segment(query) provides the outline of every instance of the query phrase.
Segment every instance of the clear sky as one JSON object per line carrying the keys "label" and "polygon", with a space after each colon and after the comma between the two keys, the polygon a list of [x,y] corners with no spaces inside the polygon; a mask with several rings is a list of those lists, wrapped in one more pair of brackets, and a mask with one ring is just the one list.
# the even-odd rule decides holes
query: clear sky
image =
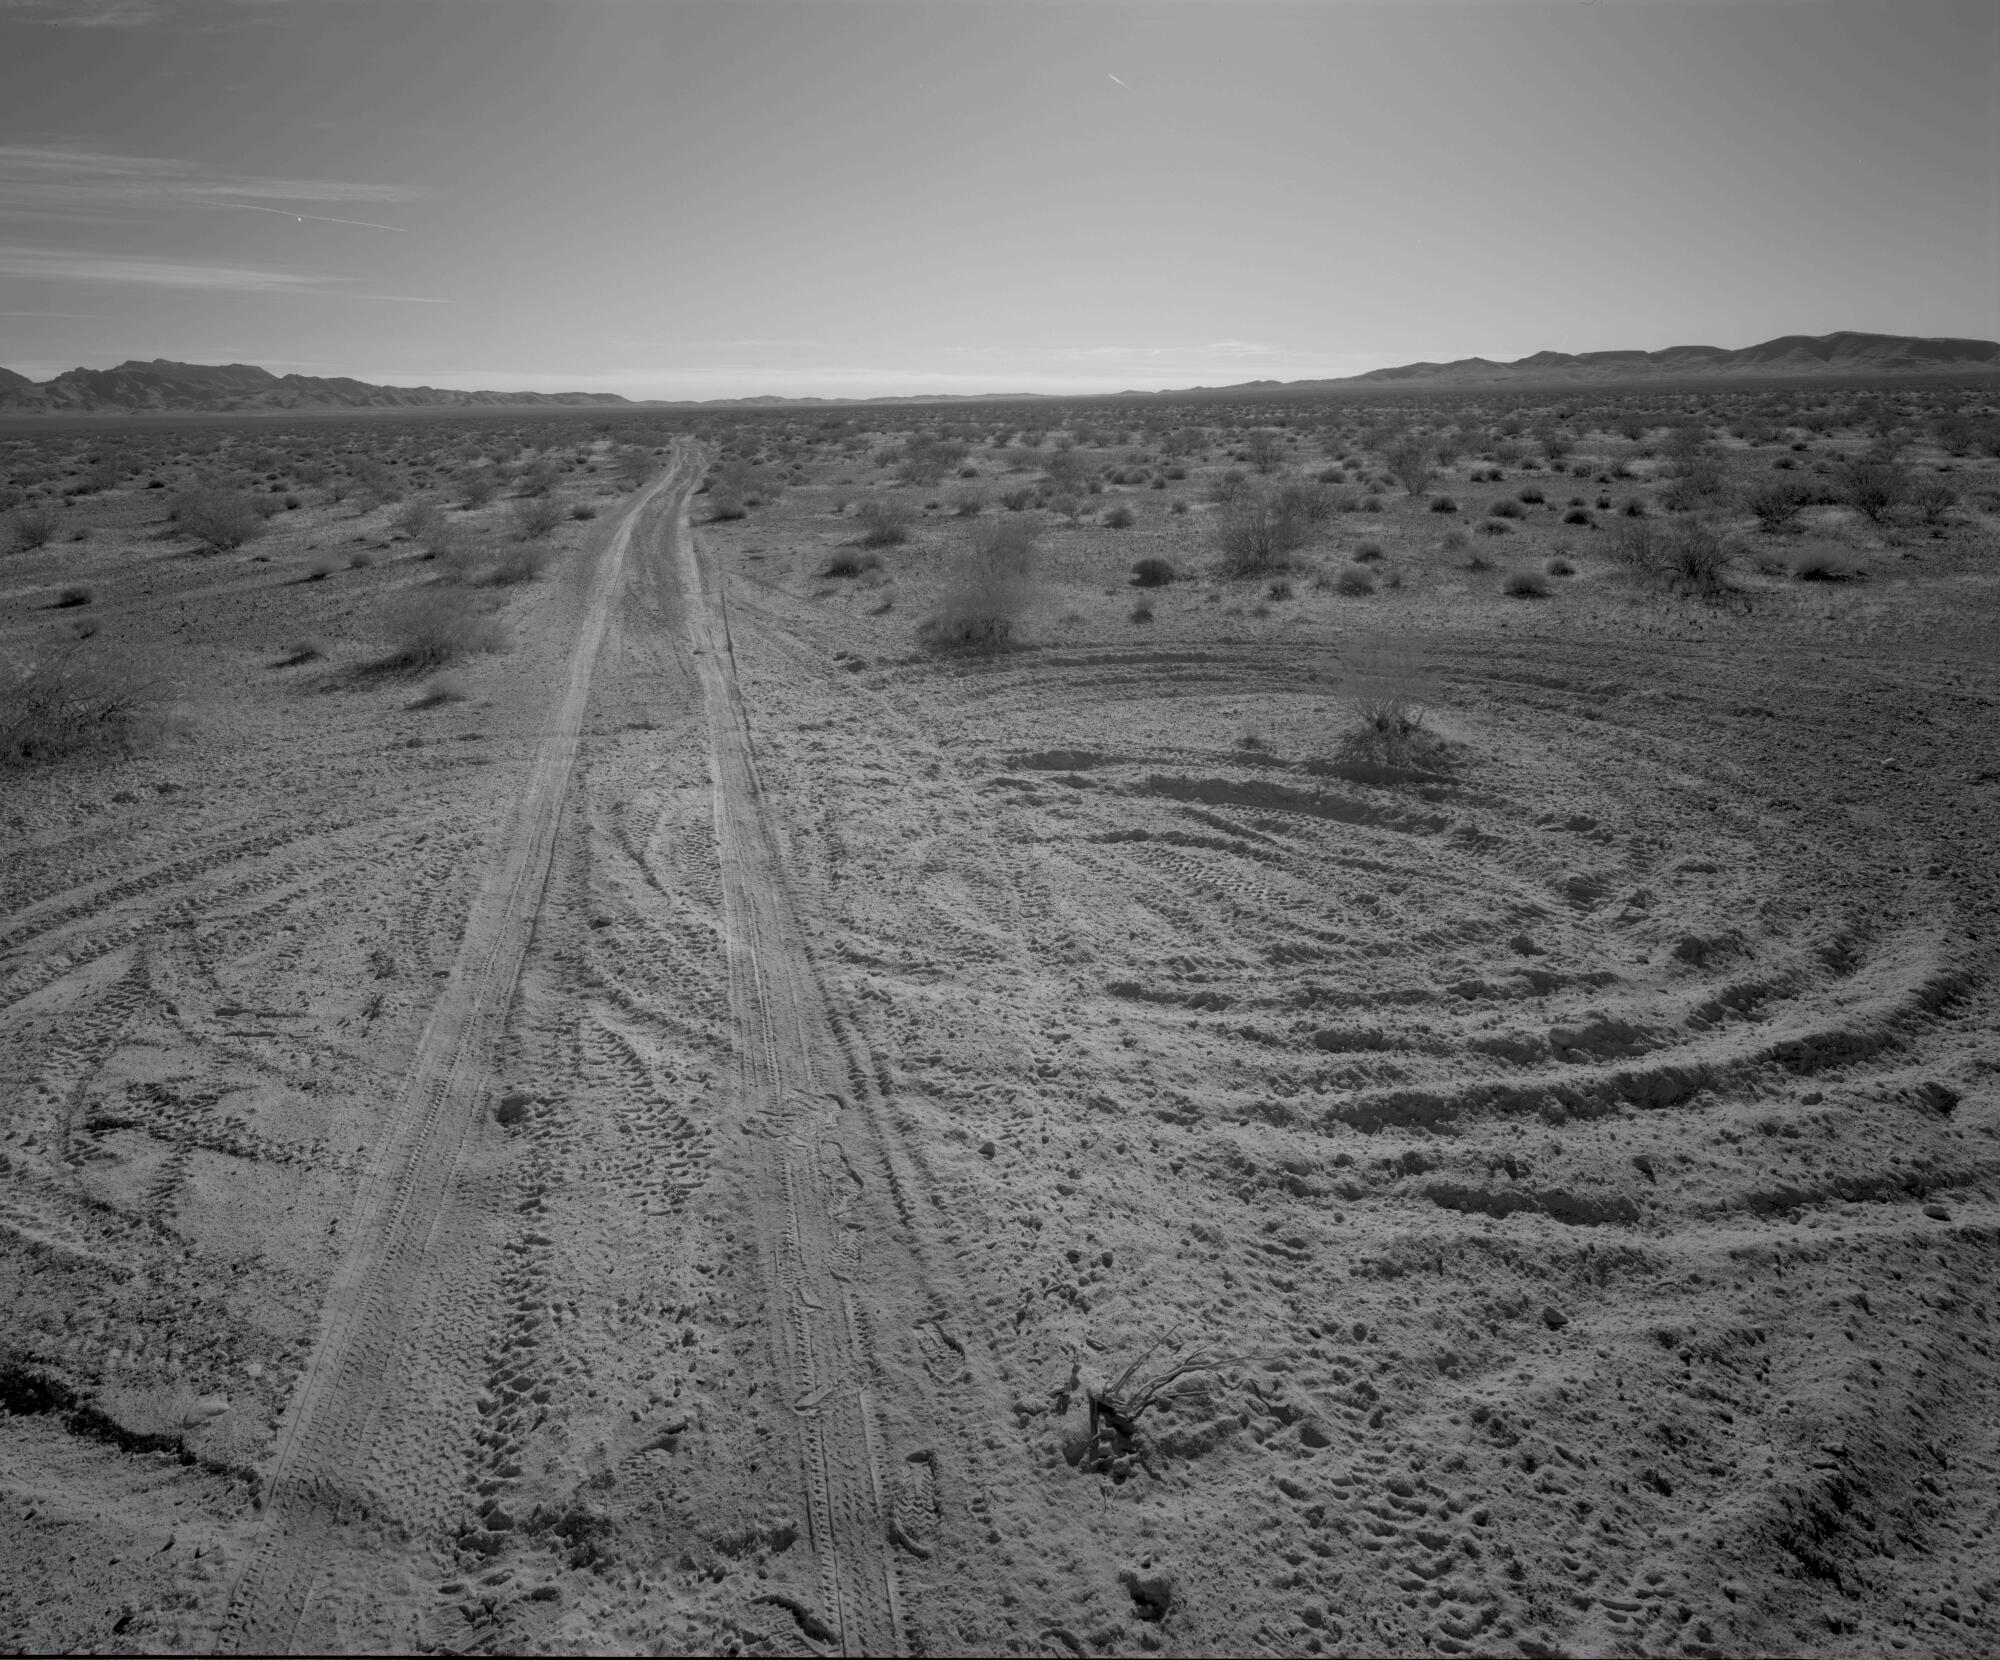
{"label": "clear sky", "polygon": [[1573,0],[1569,3],[922,0],[0,0],[0,363],[34,377],[153,356],[456,387],[613,390],[637,397],[1112,390],[1345,374],[1412,360],[1757,340],[1840,329],[2000,338],[2000,0]]}

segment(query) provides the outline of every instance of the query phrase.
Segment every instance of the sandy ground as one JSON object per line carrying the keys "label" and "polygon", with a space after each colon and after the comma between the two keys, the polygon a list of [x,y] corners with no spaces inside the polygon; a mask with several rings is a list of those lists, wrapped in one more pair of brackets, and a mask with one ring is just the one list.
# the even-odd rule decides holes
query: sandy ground
{"label": "sandy ground", "polygon": [[[1992,1347],[2000,1159],[1995,588],[1990,528],[1870,552],[1872,581],[1829,589],[1751,579],[1746,603],[1717,609],[1639,592],[1579,535],[1551,599],[1508,601],[1412,506],[1337,528],[1318,558],[1375,537],[1403,582],[1366,598],[1188,581],[1131,621],[1130,559],[1165,549],[1194,566],[1208,525],[1135,488],[1133,530],[1051,528],[1023,649],[977,661],[928,654],[916,638],[959,528],[938,517],[859,580],[820,575],[881,473],[836,461],[740,522],[707,523],[687,443],[650,485],[569,528],[546,580],[507,592],[513,649],[465,666],[466,699],[423,707],[412,683],[375,673],[374,606],[429,574],[392,544],[378,566],[299,583],[311,538],[375,536],[382,520],[318,508],[249,561],[160,555],[113,534],[8,562],[12,637],[54,626],[37,598],[91,558],[103,625],[195,666],[178,730],[120,763],[8,775],[0,936],[4,1385],[0,1637],[18,1648],[852,1653],[1983,1654],[1999,1617],[2000,1380]],[[1453,763],[1434,777],[1388,779],[1340,760],[1344,686],[1388,646],[1421,665]],[[1090,1425],[1091,1392],[1190,1352],[1204,1362],[1127,1434]],[[1529,524],[1506,547],[1517,565],[1557,532]],[[327,658],[274,668],[309,630]]]}

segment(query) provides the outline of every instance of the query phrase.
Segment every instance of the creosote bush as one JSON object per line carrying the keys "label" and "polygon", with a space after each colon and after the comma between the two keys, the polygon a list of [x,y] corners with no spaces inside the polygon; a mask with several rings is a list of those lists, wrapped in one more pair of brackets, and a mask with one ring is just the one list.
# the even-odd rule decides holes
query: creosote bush
{"label": "creosote bush", "polygon": [[1514,571],[1504,579],[1502,586],[1504,594],[1517,598],[1547,598],[1552,591],[1545,577],[1538,573],[1526,571]]}
{"label": "creosote bush", "polygon": [[142,655],[94,646],[87,635],[35,655],[0,661],[0,767],[53,763],[75,755],[126,747],[155,725],[166,695],[166,677]]}
{"label": "creosote bush", "polygon": [[532,540],[547,535],[563,522],[567,511],[553,495],[538,495],[517,500],[511,511],[510,517],[514,533],[524,540]]}
{"label": "creosote bush", "polygon": [[1032,598],[1035,539],[1031,525],[1019,520],[1004,520],[982,527],[956,561],[936,610],[920,629],[927,642],[939,650],[996,650],[1009,646]]}
{"label": "creosote bush", "polygon": [[1310,540],[1311,522],[1281,493],[1245,490],[1227,505],[1218,530],[1221,573],[1228,577],[1260,577],[1289,567],[1295,554]]}
{"label": "creosote bush", "polygon": [[1639,522],[1624,526],[1613,539],[1612,554],[1639,576],[1680,595],[1712,599],[1729,591],[1727,576],[1735,551],[1729,540],[1712,524],[1694,516],[1678,516],[1667,523]]}
{"label": "creosote bush", "polygon": [[873,496],[861,503],[856,515],[862,526],[861,545],[870,548],[902,544],[909,540],[916,516],[908,504],[893,497]]}
{"label": "creosote bush", "polygon": [[1177,572],[1169,560],[1157,556],[1148,556],[1135,562],[1132,568],[1132,585],[1140,587],[1154,587],[1168,585],[1176,579]]}
{"label": "creosote bush", "polygon": [[434,669],[468,655],[501,651],[507,641],[500,621],[477,604],[469,594],[449,589],[432,588],[406,591],[388,607],[384,629],[394,646],[383,666],[412,671]]}
{"label": "creosote bush", "polygon": [[199,488],[179,493],[173,502],[169,517],[182,532],[216,551],[230,551],[256,538],[265,528],[264,519],[245,497],[235,492],[216,488]]}

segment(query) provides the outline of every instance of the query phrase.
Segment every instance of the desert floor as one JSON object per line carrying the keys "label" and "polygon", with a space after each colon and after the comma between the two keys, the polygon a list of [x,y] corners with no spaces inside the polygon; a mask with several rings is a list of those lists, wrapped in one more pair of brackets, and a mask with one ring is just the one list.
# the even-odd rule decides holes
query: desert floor
{"label": "desert floor", "polygon": [[[1808,514],[1869,576],[1829,585],[1746,571],[1737,603],[1710,605],[1643,588],[1539,506],[1478,572],[1418,500],[1339,520],[1310,556],[1324,569],[1372,539],[1375,592],[1226,582],[1201,574],[1213,508],[1185,490],[1111,487],[1136,524],[1050,523],[1020,648],[979,658],[926,651],[919,635],[964,528],[942,506],[859,576],[822,575],[884,469],[825,455],[741,520],[711,521],[697,486],[714,445],[681,437],[640,489],[600,482],[541,580],[491,592],[512,649],[466,661],[454,696],[381,670],[380,607],[436,575],[371,504],[315,501],[228,556],[156,540],[142,490],[69,507],[89,533],[0,563],[0,639],[32,645],[87,612],[108,640],[163,656],[178,688],[168,728],[129,756],[0,775],[0,1642],[32,1649],[1094,1654],[1982,1654],[2000,1638],[2000,1029],[2000,570],[1990,514],[1928,541]],[[1428,683],[1450,764],[1407,778],[1340,758],[1357,671]],[[1091,1392],[1193,1363],[1130,1433],[1091,1424]],[[1565,539],[1576,574],[1510,599],[1500,579]],[[1144,552],[1183,566],[1140,621],[1126,570]],[[311,577],[313,559],[359,546],[377,561]]]}

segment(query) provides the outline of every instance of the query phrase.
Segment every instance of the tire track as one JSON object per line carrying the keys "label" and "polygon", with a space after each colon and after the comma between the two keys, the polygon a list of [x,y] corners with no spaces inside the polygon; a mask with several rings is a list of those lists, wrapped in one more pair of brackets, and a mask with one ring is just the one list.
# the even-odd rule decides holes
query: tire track
{"label": "tire track", "polygon": [[458,1342],[480,1287],[473,1258],[498,1191],[479,1181],[454,1194],[460,1150],[487,1094],[485,1063],[500,1037],[545,888],[599,648],[623,582],[623,568],[635,530],[659,497],[683,492],[692,480],[691,453],[683,450],[667,474],[632,503],[600,560],[573,648],[563,698],[538,751],[516,822],[472,909],[453,969],[421,1039],[398,1109],[357,1198],[348,1253],[330,1287],[317,1341],[281,1431],[266,1487],[262,1534],[232,1592],[225,1647],[279,1652],[295,1645],[344,1520],[358,1516],[413,1531],[439,1520],[455,1472],[442,1419],[472,1406],[458,1373],[477,1364],[478,1345]]}
{"label": "tire track", "polygon": [[731,1010],[737,1027],[737,1097],[746,1125],[764,1132],[765,1185],[783,1204],[759,1207],[762,1255],[782,1333],[773,1345],[798,1422],[822,1620],[846,1654],[901,1653],[907,1646],[880,1427],[870,1389],[873,1368],[866,1320],[855,1287],[869,1269],[863,1254],[864,1232],[848,1216],[876,1159],[857,1159],[844,1140],[870,1134],[837,1091],[845,1068],[793,909],[783,858],[767,816],[720,596],[708,588],[684,516],[673,537],[691,649],[708,716]]}

